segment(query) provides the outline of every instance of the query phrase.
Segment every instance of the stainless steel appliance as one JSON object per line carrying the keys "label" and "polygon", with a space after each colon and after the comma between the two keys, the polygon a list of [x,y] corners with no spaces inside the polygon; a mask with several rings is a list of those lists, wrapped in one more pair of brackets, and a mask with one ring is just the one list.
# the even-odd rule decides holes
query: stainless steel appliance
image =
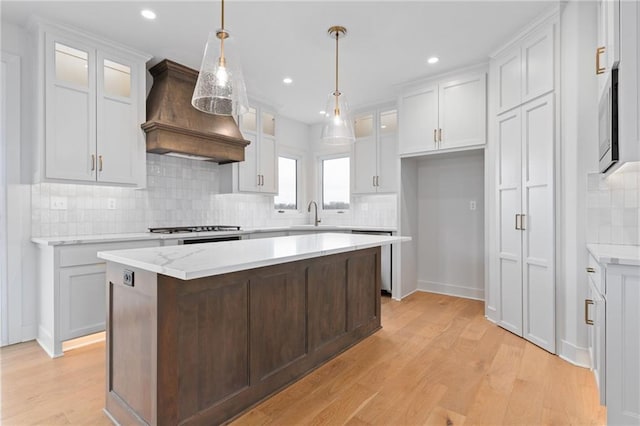
{"label": "stainless steel appliance", "polygon": [[[381,291],[391,294],[392,288],[392,245],[381,246]],[[382,235],[392,236],[392,232],[386,231],[375,231],[357,230],[353,230],[352,233],[355,234]]]}
{"label": "stainless steel appliance", "polygon": [[[207,225],[205,226],[168,227],[154,228],[149,228],[149,232],[153,233],[172,234],[183,234],[207,232],[227,232],[240,231],[240,226],[212,225]],[[241,240],[241,235],[226,235],[216,236],[212,235],[202,236],[199,235],[192,238],[185,237],[178,240],[178,244],[193,244],[228,241]]]}
{"label": "stainless steel appliance", "polygon": [[618,68],[614,67],[609,74],[605,88],[599,103],[599,168],[601,173],[605,172],[619,160],[618,129]]}

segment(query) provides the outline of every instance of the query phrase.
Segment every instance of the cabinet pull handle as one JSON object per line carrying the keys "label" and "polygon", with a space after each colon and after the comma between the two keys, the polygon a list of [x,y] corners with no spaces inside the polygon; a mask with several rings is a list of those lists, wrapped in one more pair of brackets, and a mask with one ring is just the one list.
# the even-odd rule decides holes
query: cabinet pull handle
{"label": "cabinet pull handle", "polygon": [[372,186],[376,187],[374,186],[376,186],[375,177],[376,176],[372,176]]}
{"label": "cabinet pull handle", "polygon": [[260,186],[260,176],[261,175],[257,174],[257,186]]}
{"label": "cabinet pull handle", "polygon": [[100,171],[100,173],[103,169],[103,158],[101,154],[98,158],[99,160],[99,167],[98,171]]}
{"label": "cabinet pull handle", "polygon": [[433,136],[434,143],[437,143],[438,139],[437,141],[437,129],[434,129]]}
{"label": "cabinet pull handle", "polygon": [[586,272],[590,273],[594,273],[596,272],[595,269],[596,268],[588,267],[586,268]]}
{"label": "cabinet pull handle", "polygon": [[594,321],[590,319],[589,320],[588,310],[588,306],[590,305],[594,305],[594,301],[590,299],[585,299],[584,307],[584,311],[585,323],[588,325],[594,325]]}
{"label": "cabinet pull handle", "polygon": [[526,230],[526,216],[525,214],[521,214],[520,223],[520,230]]}
{"label": "cabinet pull handle", "polygon": [[95,155],[93,154],[91,154],[91,171],[95,171],[95,166],[96,164],[95,159]]}
{"label": "cabinet pull handle", "polygon": [[264,186],[264,175],[260,175],[261,177],[261,186]]}
{"label": "cabinet pull handle", "polygon": [[442,129],[438,129],[438,141],[441,142],[442,142]]}
{"label": "cabinet pull handle", "polygon": [[376,187],[379,187],[379,176],[376,176]]}
{"label": "cabinet pull handle", "polygon": [[520,230],[521,229],[520,224],[520,214],[516,214],[515,217],[515,228],[516,230]]}
{"label": "cabinet pull handle", "polygon": [[606,48],[604,46],[602,47],[598,47],[596,51],[596,73],[597,75],[602,74],[604,73],[606,68],[601,66],[600,61],[601,54],[605,52]]}

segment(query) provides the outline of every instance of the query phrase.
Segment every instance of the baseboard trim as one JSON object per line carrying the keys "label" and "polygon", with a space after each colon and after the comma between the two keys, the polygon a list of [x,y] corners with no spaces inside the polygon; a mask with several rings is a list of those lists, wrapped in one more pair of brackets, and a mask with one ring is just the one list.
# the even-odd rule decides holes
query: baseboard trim
{"label": "baseboard trim", "polygon": [[574,365],[585,368],[591,368],[591,360],[588,348],[579,347],[565,340],[561,340],[560,350],[558,356],[564,360]]}
{"label": "baseboard trim", "polygon": [[418,280],[418,291],[428,292],[476,300],[484,301],[484,289],[478,289],[459,286],[422,280]]}
{"label": "baseboard trim", "polygon": [[27,326],[23,326],[21,332],[21,341],[24,342],[35,340],[37,336],[37,326],[35,325],[29,325]]}
{"label": "baseboard trim", "polygon": [[408,293],[409,294],[401,295],[401,297],[399,299],[393,298],[395,300],[400,301],[405,298],[409,296],[418,291],[419,291],[419,289],[415,289]]}

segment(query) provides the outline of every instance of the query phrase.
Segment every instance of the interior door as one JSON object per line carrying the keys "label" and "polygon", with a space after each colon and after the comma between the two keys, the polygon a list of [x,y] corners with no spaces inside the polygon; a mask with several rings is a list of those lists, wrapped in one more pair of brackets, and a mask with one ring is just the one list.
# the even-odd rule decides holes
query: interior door
{"label": "interior door", "polygon": [[497,169],[497,182],[498,222],[496,227],[498,235],[498,250],[500,298],[500,306],[496,307],[499,313],[499,325],[516,334],[522,336],[522,231],[516,229],[516,215],[521,213],[522,188],[521,151],[521,120],[520,109],[516,109],[498,116],[497,131],[498,138],[497,143],[498,156]]}
{"label": "interior door", "polygon": [[555,256],[554,203],[554,106],[553,93],[521,106],[522,115],[523,211],[525,215],[523,222],[523,274],[524,338],[551,352],[555,352],[555,275],[554,260]]}

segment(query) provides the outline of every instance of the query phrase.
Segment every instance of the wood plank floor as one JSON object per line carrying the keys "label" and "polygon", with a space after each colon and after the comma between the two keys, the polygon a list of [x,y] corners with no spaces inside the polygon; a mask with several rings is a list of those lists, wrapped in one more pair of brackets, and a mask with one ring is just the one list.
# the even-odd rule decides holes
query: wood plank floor
{"label": "wood plank floor", "polygon": [[[600,425],[606,423],[606,409],[599,405],[593,375],[589,370],[573,366],[483,319],[483,302],[417,292],[400,303],[383,297],[382,315],[383,329],[316,370],[301,380],[237,418],[233,425],[339,425],[402,425],[437,424],[442,425],[511,424]],[[0,348],[1,420],[3,425],[63,425],[67,424],[106,425],[111,424],[102,411],[104,403],[104,344],[100,343],[69,351],[64,357],[52,360],[33,342]]]}

